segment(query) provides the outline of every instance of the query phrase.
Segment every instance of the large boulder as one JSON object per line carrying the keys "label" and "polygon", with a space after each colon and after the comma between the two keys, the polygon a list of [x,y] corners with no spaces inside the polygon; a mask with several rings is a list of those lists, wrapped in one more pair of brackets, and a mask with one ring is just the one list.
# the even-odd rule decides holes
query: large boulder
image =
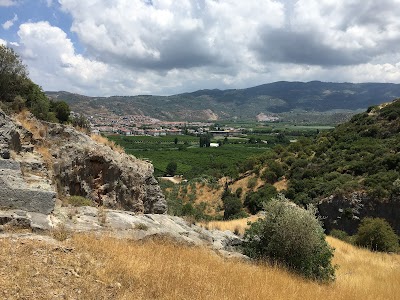
{"label": "large boulder", "polygon": [[55,192],[31,188],[25,181],[22,174],[19,163],[13,160],[8,160],[0,159],[0,209],[17,209],[45,214],[49,214],[53,211],[55,203]]}

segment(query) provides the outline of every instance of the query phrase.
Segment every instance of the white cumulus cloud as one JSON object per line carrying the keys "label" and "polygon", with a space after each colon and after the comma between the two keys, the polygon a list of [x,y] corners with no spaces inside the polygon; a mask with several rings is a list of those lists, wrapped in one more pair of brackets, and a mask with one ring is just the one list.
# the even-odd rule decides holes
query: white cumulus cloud
{"label": "white cumulus cloud", "polygon": [[[205,88],[241,88],[279,80],[309,81],[314,80],[363,82],[361,81],[400,82],[400,0],[354,0],[350,1],[314,0],[173,0],[89,0],[58,0],[62,11],[72,18],[71,31],[64,31],[45,22],[22,24],[18,32],[20,39],[18,48],[29,67],[31,75],[47,90],[68,90],[92,95],[139,94],[169,94]],[[73,34],[80,42],[79,53],[69,38]],[[51,5],[52,1],[40,0]]]}
{"label": "white cumulus cloud", "polygon": [[9,0],[0,0],[0,7],[3,7],[1,6],[5,7],[14,6],[18,4],[18,2],[17,1]]}

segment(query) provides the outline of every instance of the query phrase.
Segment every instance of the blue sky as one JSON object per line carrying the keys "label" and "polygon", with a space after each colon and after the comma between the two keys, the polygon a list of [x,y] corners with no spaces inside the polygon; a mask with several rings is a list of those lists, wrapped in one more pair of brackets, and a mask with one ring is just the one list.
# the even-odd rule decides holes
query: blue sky
{"label": "blue sky", "polygon": [[336,0],[173,0],[35,0],[0,0],[0,43],[14,48],[27,66],[32,79],[46,90],[62,90],[95,96],[149,94],[165,95],[207,88],[242,88],[280,80],[297,81],[318,80],[340,82],[400,82],[400,0]]}
{"label": "blue sky", "polygon": [[[34,23],[42,21],[47,21],[52,25],[61,28],[63,31],[68,33],[68,36],[75,45],[77,52],[83,52],[84,50],[80,44],[78,38],[75,33],[69,30],[72,23],[72,19],[71,15],[63,11],[58,1],[44,0],[30,0],[12,1],[6,0],[4,1],[0,0],[1,19],[0,20],[1,25],[0,30],[0,38],[10,42],[18,42],[19,40],[17,32],[20,24],[32,22]],[[6,23],[11,21],[13,23],[6,26]]]}

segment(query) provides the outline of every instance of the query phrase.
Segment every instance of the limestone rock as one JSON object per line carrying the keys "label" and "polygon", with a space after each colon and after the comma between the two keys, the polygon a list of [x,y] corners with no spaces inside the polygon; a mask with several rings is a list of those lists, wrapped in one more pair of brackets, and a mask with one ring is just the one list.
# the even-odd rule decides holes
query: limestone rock
{"label": "limestone rock", "polygon": [[[150,163],[137,159],[130,155],[116,152],[108,146],[96,142],[84,133],[80,132],[69,126],[38,121],[29,113],[25,114],[23,124],[30,124],[31,132],[25,129],[16,121],[8,117],[0,109],[0,155],[3,159],[0,163],[2,170],[0,189],[0,208],[19,208],[42,213],[51,212],[53,208],[43,207],[51,202],[54,208],[54,191],[61,197],[68,196],[83,196],[109,208],[127,210],[142,213],[166,213],[167,207],[165,198],[153,174],[153,167]],[[12,159],[10,151],[14,151]]]}
{"label": "limestone rock", "polygon": [[167,208],[165,198],[157,182],[153,176],[153,166],[149,163],[123,153],[119,153],[105,145],[97,143],[88,136],[69,127],[56,124],[49,124],[47,141],[50,141],[50,150],[52,154],[54,163],[54,174],[56,182],[64,188],[63,193],[71,195],[77,195],[89,198],[98,203],[110,208],[128,210],[143,213],[165,213]]}
{"label": "limestone rock", "polygon": [[30,188],[23,178],[20,167],[18,162],[11,160],[6,160],[0,159],[0,208],[5,209],[19,209],[33,212],[37,212],[45,214],[49,214],[53,211],[55,202],[55,193],[50,191],[35,189]]}
{"label": "limestone rock", "polygon": [[5,113],[0,110],[0,136],[1,154],[3,158],[8,159],[9,157],[9,150],[13,150],[17,152],[21,151],[22,147],[21,148],[20,136],[15,125]]}

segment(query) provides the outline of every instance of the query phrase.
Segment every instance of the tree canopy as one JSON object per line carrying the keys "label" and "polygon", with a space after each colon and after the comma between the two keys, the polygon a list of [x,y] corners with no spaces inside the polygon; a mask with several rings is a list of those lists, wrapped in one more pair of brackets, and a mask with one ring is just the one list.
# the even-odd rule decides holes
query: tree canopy
{"label": "tree canopy", "polygon": [[25,66],[19,56],[15,52],[12,48],[9,48],[3,45],[0,45],[0,99],[3,101],[13,101],[16,96],[21,93],[21,90],[24,90],[26,81],[28,80],[28,73]]}
{"label": "tree canopy", "polygon": [[29,109],[37,118],[47,121],[58,122],[68,122],[70,111],[68,104],[62,101],[51,102],[45,94],[40,86],[31,81],[28,76],[28,72],[26,67],[17,53],[13,49],[0,44],[0,107],[7,112],[18,112],[25,108]]}

